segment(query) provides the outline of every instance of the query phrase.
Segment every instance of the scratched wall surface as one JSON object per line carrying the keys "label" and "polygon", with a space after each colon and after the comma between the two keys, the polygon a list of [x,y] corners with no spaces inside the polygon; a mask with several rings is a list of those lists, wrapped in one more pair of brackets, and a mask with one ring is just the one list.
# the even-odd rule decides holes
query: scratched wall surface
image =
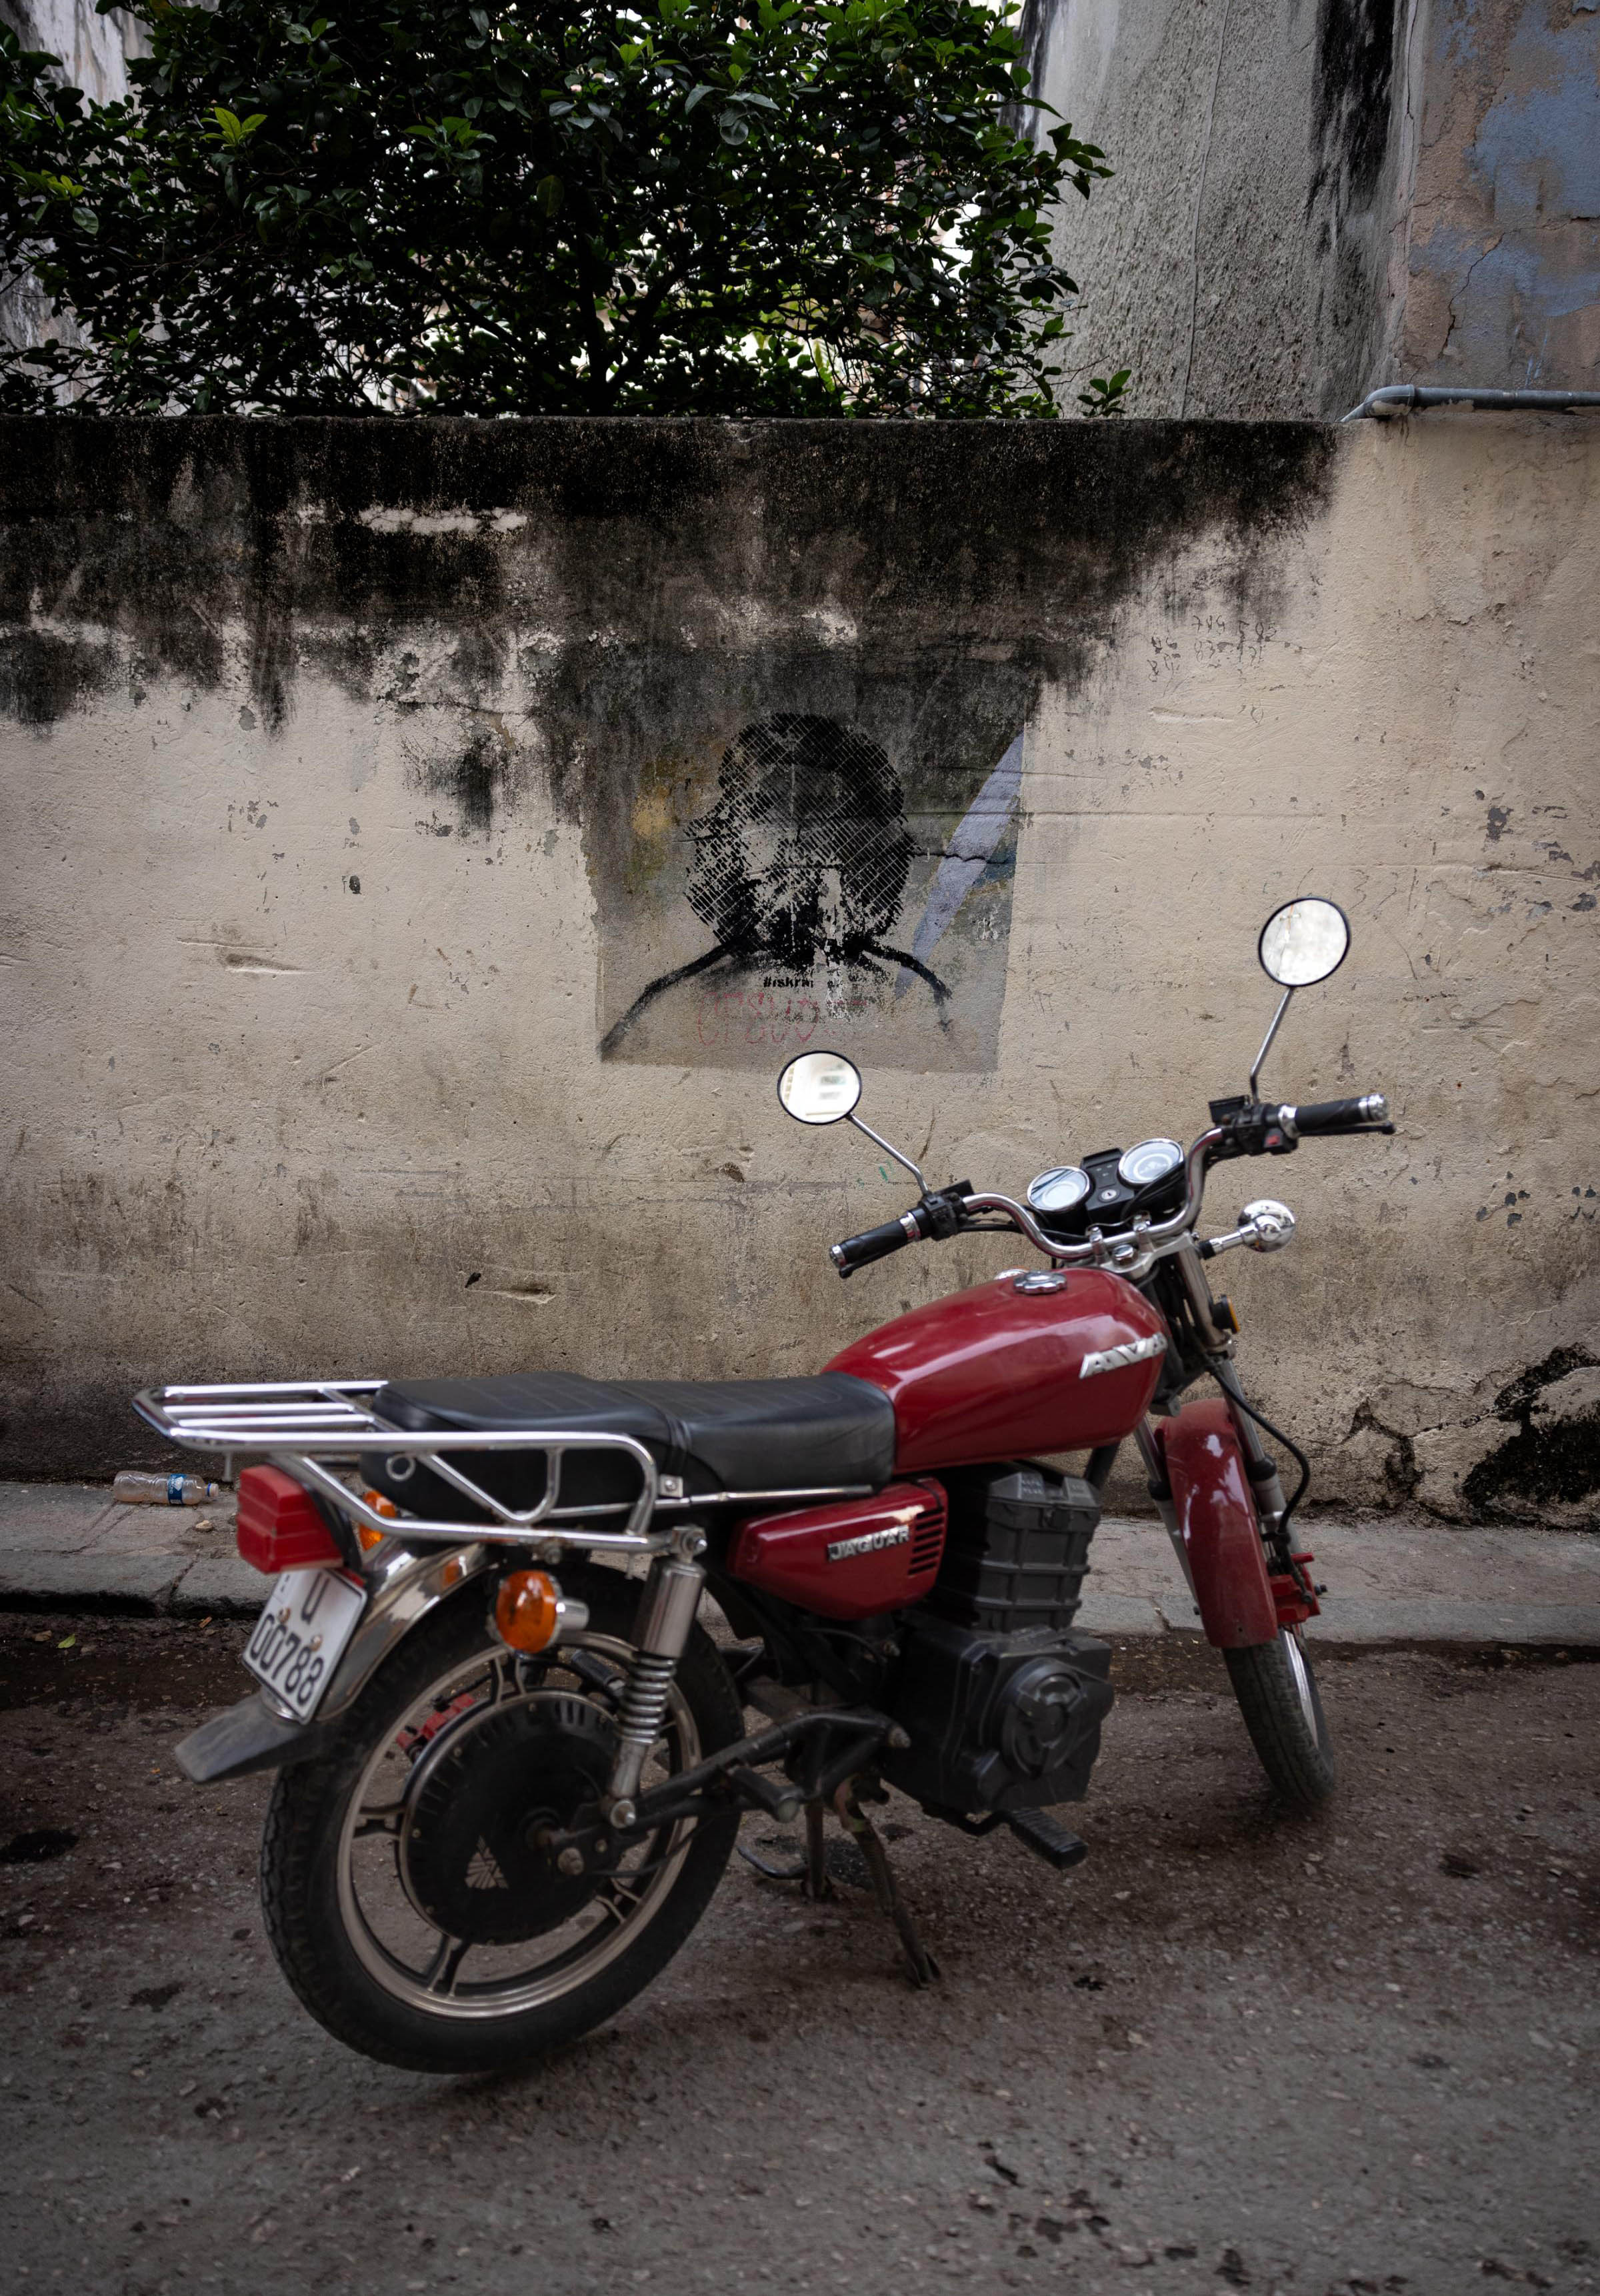
{"label": "scratched wall surface", "polygon": [[1328,1144],[1212,1187],[1219,1227],[1264,1186],[1301,1215],[1290,1252],[1225,1264],[1259,1392],[1308,1439],[1328,1501],[1592,1522],[1600,1473],[1596,751],[1600,429],[1450,415],[1413,426],[91,423],[0,425],[0,1048],[7,1129],[0,1233],[4,1472],[102,1472],[143,1455],[127,1395],[152,1379],[559,1365],[617,1375],[801,1372],[885,1316],[1018,1260],[1003,1237],[910,1252],[841,1286],[824,1246],[904,1207],[907,1182],[857,1136],[792,1126],[771,1080],[796,1046],[854,1029],[871,1121],[928,1169],[1016,1190],[1046,1164],[1204,1123],[1208,1096],[1239,1088],[1270,1004],[1253,953],[1260,918],[1289,893],[1326,890],[1351,914],[1355,950],[1335,982],[1298,1000],[1266,1081],[1286,1097],[1388,1087],[1401,1122],[1394,1141]]}

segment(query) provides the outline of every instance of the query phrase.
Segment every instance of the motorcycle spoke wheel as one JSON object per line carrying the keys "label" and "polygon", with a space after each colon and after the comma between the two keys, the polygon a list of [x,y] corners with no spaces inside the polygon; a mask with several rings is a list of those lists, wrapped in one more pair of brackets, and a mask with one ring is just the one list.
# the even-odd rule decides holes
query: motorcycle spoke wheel
{"label": "motorcycle spoke wheel", "polygon": [[1270,1783],[1285,1802],[1302,1810],[1314,1808],[1332,1797],[1337,1781],[1333,1750],[1310,1659],[1299,1629],[1282,1629],[1273,1644],[1226,1650],[1223,1653],[1236,1696],[1254,1750]]}
{"label": "motorcycle spoke wheel", "polygon": [[[561,1692],[585,1697],[588,1685],[569,1656],[603,1656],[620,1672],[627,1664],[627,1645],[586,1636],[573,1654],[563,1651],[537,1671],[518,1668],[497,1652],[429,1687],[416,1705],[422,1715],[446,1714],[447,1723],[419,1745],[414,1718],[372,1755],[355,1797],[339,1846],[339,1894],[344,1925],[370,1974],[399,1999],[436,2013],[468,2017],[501,2016],[542,2005],[589,1981],[652,1917],[667,1895],[687,1853],[692,1824],[661,1829],[628,1851],[614,1882],[627,1892],[614,1902],[598,1884],[567,1921],[524,1942],[460,1939],[439,1929],[407,1883],[404,1870],[406,1819],[420,1780],[491,1710],[504,1711]],[[699,1734],[681,1687],[673,1685],[665,1732],[653,1749],[641,1786],[646,1792],[701,1759]],[[569,1821],[574,1810],[551,1808],[545,1814],[553,1824]],[[461,1964],[469,1951],[473,1966],[463,1973]]]}
{"label": "motorcycle spoke wheel", "polygon": [[[263,1893],[269,1934],[290,1982],[322,2023],[366,2054],[420,2070],[472,2071],[517,2061],[578,2034],[613,2013],[672,1956],[703,1911],[731,1851],[738,1817],[677,1821],[629,1845],[610,1872],[565,1878],[537,1845],[596,1797],[608,1767],[617,1687],[626,1677],[635,1590],[611,1572],[563,1572],[590,1602],[591,1627],[577,1642],[536,1661],[514,1658],[494,1637],[480,1594],[447,1607],[404,1642],[353,1706],[332,1755],[279,1775],[263,1847]],[[738,1737],[742,1723],[737,1698],[714,1648],[698,1628],[674,1680],[661,1734],[645,1769],[646,1791]]]}

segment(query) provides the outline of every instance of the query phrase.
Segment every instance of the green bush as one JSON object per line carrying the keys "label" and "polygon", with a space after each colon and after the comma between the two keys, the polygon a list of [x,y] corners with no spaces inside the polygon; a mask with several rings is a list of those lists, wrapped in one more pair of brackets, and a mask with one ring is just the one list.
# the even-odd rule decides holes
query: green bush
{"label": "green bush", "polygon": [[1033,142],[1016,127],[1029,99],[1010,12],[972,1],[637,0],[637,4],[457,4],[457,0],[328,0],[330,16],[302,17],[292,0],[219,0],[215,8],[133,0],[154,53],[133,65],[130,100],[103,107],[60,85],[54,63],[0,31],[0,244],[86,339],[0,350],[0,403],[14,410],[73,401],[90,412],[1049,415],[1071,280],[1050,256],[1051,209],[1067,184],[1087,197],[1103,155],[1059,125]]}

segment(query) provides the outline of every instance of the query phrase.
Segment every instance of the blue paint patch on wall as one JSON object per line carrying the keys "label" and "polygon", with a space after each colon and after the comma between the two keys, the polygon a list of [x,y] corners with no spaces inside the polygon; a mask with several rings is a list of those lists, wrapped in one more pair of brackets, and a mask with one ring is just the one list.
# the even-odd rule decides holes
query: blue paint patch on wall
{"label": "blue paint patch on wall", "polygon": [[[1490,385],[1594,384],[1600,367],[1600,320],[1586,325],[1582,316],[1600,309],[1600,5],[1553,12],[1547,0],[1526,0],[1509,31],[1476,1],[1442,12],[1436,24],[1428,74],[1440,114],[1462,85],[1493,70],[1494,86],[1463,160],[1468,208],[1412,242],[1412,276],[1437,283],[1448,299],[1451,324],[1434,364],[1416,370],[1415,380],[1468,380]],[[1473,199],[1482,202],[1482,226],[1473,228],[1469,219]],[[1504,47],[1497,62],[1490,56],[1497,29]]]}
{"label": "blue paint patch on wall", "polygon": [[1547,219],[1600,217],[1600,16],[1571,17],[1553,29],[1541,6],[1526,11],[1511,44],[1502,91],[1483,118],[1471,152],[1473,169],[1491,190],[1495,223],[1511,228],[1534,226]]}

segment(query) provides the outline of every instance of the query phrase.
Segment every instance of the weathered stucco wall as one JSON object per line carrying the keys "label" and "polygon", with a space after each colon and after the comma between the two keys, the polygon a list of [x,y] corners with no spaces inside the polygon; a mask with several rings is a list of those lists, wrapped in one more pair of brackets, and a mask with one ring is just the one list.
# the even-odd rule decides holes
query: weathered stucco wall
{"label": "weathered stucco wall", "polygon": [[1203,1122],[1208,1095],[1239,1088],[1270,1005],[1254,933],[1274,902],[1314,888],[1345,904],[1355,952],[1332,985],[1299,999],[1267,1080],[1287,1097],[1387,1086],[1401,1121],[1394,1141],[1327,1144],[1214,1184],[1218,1225],[1265,1185],[1302,1217],[1290,1253],[1228,1264],[1261,1391],[1312,1439],[1325,1498],[1591,1516],[1600,1463],[1596,748],[1600,426],[1455,415],[1394,426],[100,423],[67,420],[0,427],[0,684],[5,1471],[103,1471],[138,1453],[127,1391],[155,1378],[567,1365],[604,1374],[796,1371],[901,1306],[1017,1259],[1005,1238],[919,1250],[841,1286],[825,1244],[901,1207],[907,1187],[851,1133],[805,1134],[779,1112],[771,1077],[799,1044],[837,1042],[869,1068],[869,1118],[948,1177],[1017,1187],[1048,1162]]}
{"label": "weathered stucco wall", "polygon": [[1087,203],[1064,203],[1057,250],[1082,290],[1068,358],[1073,379],[1132,366],[1132,406],[1140,415],[1261,416],[1343,414],[1385,365],[1391,223],[1407,160],[1406,104],[1393,101],[1397,74],[1405,77],[1402,0],[1029,0],[1025,22],[1038,92],[1106,152],[1115,173]]}
{"label": "weathered stucco wall", "polygon": [[1039,92],[1107,152],[1117,173],[1088,203],[1065,202],[1058,249],[1083,291],[1070,359],[1075,378],[1131,365],[1133,408],[1147,415],[1341,415],[1376,384],[1404,381],[1600,388],[1600,11],[1584,0],[1027,0],[1024,23]]}

